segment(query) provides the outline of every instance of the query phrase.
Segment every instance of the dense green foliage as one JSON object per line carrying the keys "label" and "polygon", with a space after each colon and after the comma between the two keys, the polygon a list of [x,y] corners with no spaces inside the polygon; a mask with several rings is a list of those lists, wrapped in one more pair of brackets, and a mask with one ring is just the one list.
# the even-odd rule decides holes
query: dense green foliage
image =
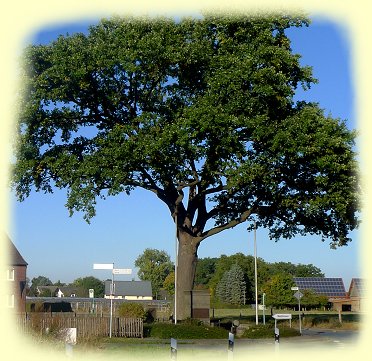
{"label": "dense green foliage", "polygon": [[[240,253],[229,256],[223,255],[218,258],[202,258],[198,260],[196,271],[195,283],[200,287],[209,288],[212,294],[215,295],[217,287],[225,273],[229,271],[235,263],[242,269],[245,276],[246,296],[246,302],[251,303],[254,299],[254,257],[250,255],[245,255]],[[288,262],[279,262],[271,263],[267,262],[261,258],[257,258],[258,280],[258,289],[261,297],[263,285],[275,275],[281,273],[296,277],[324,277],[324,273],[317,267],[311,264],[306,265],[302,264],[295,264]]]}
{"label": "dense green foliage", "polygon": [[244,305],[246,302],[246,282],[244,273],[242,269],[238,264],[234,264],[230,269],[230,270],[225,272],[217,286],[216,295],[220,302],[235,305]]}
{"label": "dense green foliage", "polygon": [[294,293],[291,289],[295,284],[292,276],[284,274],[275,275],[268,281],[263,285],[263,291],[266,295],[266,299],[265,304],[270,306],[281,307],[297,303],[294,297]]}
{"label": "dense green foliage", "polygon": [[135,265],[138,269],[138,277],[142,280],[151,281],[153,295],[156,296],[159,291],[163,286],[164,282],[167,277],[172,271],[174,267],[169,255],[165,251],[161,251],[156,249],[147,249],[140,255],[139,255],[135,261]]}
{"label": "dense green foliage", "polygon": [[121,303],[117,311],[119,316],[127,318],[140,318],[145,319],[146,316],[146,312],[143,305],[138,303]]}
{"label": "dense green foliage", "polygon": [[84,277],[75,279],[71,285],[77,287],[81,288],[83,293],[80,297],[89,297],[89,289],[94,289],[94,297],[103,297],[105,289],[104,288],[104,282],[92,276],[88,276]]}
{"label": "dense green foliage", "polygon": [[[348,231],[356,227],[356,195],[357,188],[355,155],[352,149],[354,136],[341,121],[325,116],[315,103],[292,102],[298,84],[306,88],[315,82],[309,67],[301,67],[298,55],[293,54],[285,31],[288,27],[308,25],[308,20],[297,16],[235,17],[207,15],[203,19],[163,20],[155,21],[117,18],[103,21],[90,29],[89,35],[62,36],[50,45],[29,46],[24,54],[24,74],[25,90],[21,99],[15,167],[13,180],[17,195],[21,200],[28,196],[33,185],[38,190],[50,192],[56,187],[69,189],[67,208],[84,211],[87,219],[95,215],[95,197],[129,192],[137,186],[154,192],[174,212],[177,204],[181,224],[196,237],[206,237],[222,229],[204,231],[208,219],[215,219],[217,227],[228,228],[255,213],[258,226],[269,228],[271,237],[290,237],[296,234],[316,233],[330,239],[334,246],[348,243]],[[188,209],[176,201],[184,188],[190,188]],[[215,205],[212,212],[205,211],[206,200]]]}
{"label": "dense green foliage", "polygon": [[205,325],[183,324],[178,324],[176,325],[172,324],[158,323],[147,326],[147,337],[154,337],[162,339],[167,339],[174,338],[179,340],[186,339],[223,339],[228,337],[228,331],[222,328],[216,327],[210,327]]}

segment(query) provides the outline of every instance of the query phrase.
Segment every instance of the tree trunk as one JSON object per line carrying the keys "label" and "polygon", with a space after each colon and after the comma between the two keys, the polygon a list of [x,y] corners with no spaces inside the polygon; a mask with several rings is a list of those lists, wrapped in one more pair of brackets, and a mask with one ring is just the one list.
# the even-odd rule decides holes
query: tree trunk
{"label": "tree trunk", "polygon": [[177,304],[175,317],[179,320],[183,320],[192,317],[191,292],[193,288],[197,259],[197,253],[198,243],[194,237],[184,232],[180,231],[178,234],[178,245],[179,243],[177,266],[177,295],[176,300]]}

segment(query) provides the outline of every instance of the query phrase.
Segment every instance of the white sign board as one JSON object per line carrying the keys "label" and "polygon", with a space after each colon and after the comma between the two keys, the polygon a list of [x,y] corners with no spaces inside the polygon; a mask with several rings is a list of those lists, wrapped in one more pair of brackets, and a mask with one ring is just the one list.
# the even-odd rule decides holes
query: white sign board
{"label": "white sign board", "polygon": [[89,298],[94,298],[94,289],[89,289]]}
{"label": "white sign board", "polygon": [[292,314],[274,314],[272,317],[277,320],[293,319],[292,318]]}
{"label": "white sign board", "polygon": [[110,264],[93,264],[93,269],[105,269],[109,270],[114,268],[114,264],[112,263],[108,263]]}
{"label": "white sign board", "polygon": [[62,331],[63,333],[64,331],[65,339],[65,343],[72,345],[74,345],[76,344],[77,334],[77,328],[67,328]]}
{"label": "white sign board", "polygon": [[114,269],[113,268],[112,273],[116,275],[123,274],[132,274],[132,269]]}
{"label": "white sign board", "polygon": [[291,290],[294,291],[298,291],[299,289],[299,287],[291,287]]}

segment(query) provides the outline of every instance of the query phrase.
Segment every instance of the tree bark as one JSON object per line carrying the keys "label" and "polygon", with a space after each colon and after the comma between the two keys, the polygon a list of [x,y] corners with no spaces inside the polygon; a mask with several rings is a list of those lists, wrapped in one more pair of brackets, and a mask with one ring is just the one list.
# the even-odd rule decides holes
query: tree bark
{"label": "tree bark", "polygon": [[177,289],[177,293],[176,302],[177,304],[175,317],[179,320],[184,320],[192,317],[191,292],[193,288],[197,261],[197,251],[199,243],[198,239],[183,231],[178,231],[178,243],[177,274],[177,281],[176,285]]}

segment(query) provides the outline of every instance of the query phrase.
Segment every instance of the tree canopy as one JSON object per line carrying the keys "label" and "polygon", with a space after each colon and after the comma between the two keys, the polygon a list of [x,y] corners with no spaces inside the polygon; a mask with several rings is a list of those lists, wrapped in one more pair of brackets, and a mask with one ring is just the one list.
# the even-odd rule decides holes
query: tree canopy
{"label": "tree canopy", "polygon": [[[204,238],[256,215],[258,226],[269,227],[272,238],[290,237],[297,233],[316,233],[330,239],[333,245],[344,245],[349,241],[348,232],[357,226],[356,214],[357,187],[355,155],[353,151],[354,133],[348,130],[343,121],[326,117],[316,103],[292,102],[296,88],[300,85],[307,89],[315,80],[309,67],[300,67],[299,55],[292,54],[285,28],[308,25],[308,19],[294,16],[236,17],[207,15],[202,19],[184,19],[178,22],[171,19],[146,20],[131,18],[106,19],[91,27],[88,35],[61,36],[51,44],[28,47],[24,55],[24,76],[25,88],[20,107],[14,183],[19,200],[27,197],[33,185],[39,191],[53,192],[53,187],[68,188],[68,210],[83,210],[87,220],[94,215],[96,198],[130,191],[137,186],[155,193],[169,208],[172,214],[177,210],[184,220],[183,227],[192,235]],[[180,202],[185,188],[189,189],[187,206]],[[217,228],[205,229],[208,220],[214,220]],[[209,211],[206,206],[206,199],[213,206]]]}

